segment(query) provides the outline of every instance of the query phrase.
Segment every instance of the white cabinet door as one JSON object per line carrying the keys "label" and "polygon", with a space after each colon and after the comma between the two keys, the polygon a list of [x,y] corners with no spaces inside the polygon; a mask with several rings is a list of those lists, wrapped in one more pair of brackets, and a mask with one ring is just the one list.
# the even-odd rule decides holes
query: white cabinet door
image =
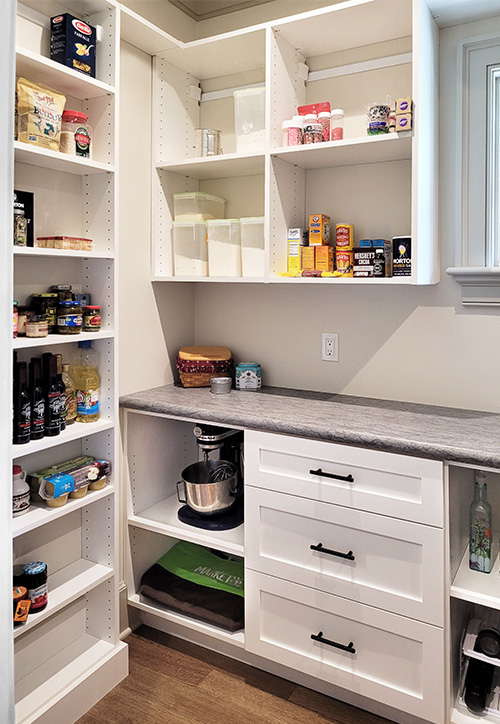
{"label": "white cabinet door", "polygon": [[250,485],[344,506],[441,527],[443,526],[443,463],[408,456],[262,432],[248,431],[245,435],[245,483]]}
{"label": "white cabinet door", "polygon": [[444,626],[444,533],[441,529],[396,519],[247,486],[245,494],[245,565],[255,570],[441,626]]}
{"label": "white cabinet door", "polygon": [[444,722],[445,697],[444,652],[444,633],[443,629],[350,601],[248,570],[246,574],[246,618],[245,637],[247,650],[279,663],[436,724]]}

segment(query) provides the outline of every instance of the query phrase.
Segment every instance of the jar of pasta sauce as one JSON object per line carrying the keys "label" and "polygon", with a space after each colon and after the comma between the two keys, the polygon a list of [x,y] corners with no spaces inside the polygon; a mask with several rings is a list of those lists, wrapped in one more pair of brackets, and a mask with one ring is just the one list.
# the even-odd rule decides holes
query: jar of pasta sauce
{"label": "jar of pasta sauce", "polygon": [[47,583],[48,575],[47,566],[44,562],[36,561],[25,565],[23,569],[24,575],[24,583],[28,592],[28,597],[31,601],[30,613],[42,611],[46,608],[48,601],[48,587]]}
{"label": "jar of pasta sauce", "polygon": [[88,332],[96,331],[100,331],[101,327],[101,307],[97,305],[86,305],[83,310],[83,331]]}

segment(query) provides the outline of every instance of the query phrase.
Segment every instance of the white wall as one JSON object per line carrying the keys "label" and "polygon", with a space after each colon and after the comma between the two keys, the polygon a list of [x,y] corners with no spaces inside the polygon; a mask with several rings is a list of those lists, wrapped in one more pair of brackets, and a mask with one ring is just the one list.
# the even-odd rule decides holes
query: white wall
{"label": "white wall", "polygon": [[[195,291],[195,336],[197,344],[223,344],[231,348],[237,360],[254,360],[262,363],[264,384],[493,411],[500,412],[500,376],[497,369],[500,356],[500,310],[461,307],[459,287],[445,273],[446,267],[454,265],[457,222],[453,199],[457,180],[455,167],[454,104],[456,51],[455,46],[456,30],[452,28],[441,31],[441,110],[440,213],[441,283],[429,287],[379,288],[359,285],[343,288],[341,284],[326,288],[316,284],[310,286],[234,284],[198,284]],[[336,363],[321,361],[321,332],[339,332],[340,361]],[[488,32],[489,22],[473,26],[473,32]]]}
{"label": "white wall", "polygon": [[151,284],[150,237],[151,222],[150,199],[152,161],[151,156],[151,57],[126,43],[121,44],[120,133],[120,183],[119,304],[120,368],[119,390],[122,395],[173,381],[175,357],[179,346],[193,343],[194,323],[193,290],[191,284]]}

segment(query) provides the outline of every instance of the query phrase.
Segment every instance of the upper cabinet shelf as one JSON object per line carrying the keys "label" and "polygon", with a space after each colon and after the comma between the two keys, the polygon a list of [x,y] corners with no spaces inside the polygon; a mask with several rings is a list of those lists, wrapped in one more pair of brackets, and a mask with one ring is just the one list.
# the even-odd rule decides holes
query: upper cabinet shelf
{"label": "upper cabinet shelf", "polygon": [[42,83],[74,98],[85,100],[115,94],[115,87],[73,70],[48,58],[43,57],[19,46],[16,51],[16,75]]}
{"label": "upper cabinet shelf", "polygon": [[37,147],[21,142],[14,142],[15,157],[15,161],[43,168],[74,174],[82,176],[114,172],[114,166],[104,163],[80,157],[63,154],[59,152]]}
{"label": "upper cabinet shelf", "polygon": [[170,163],[157,163],[157,169],[162,169],[177,174],[200,180],[207,179],[215,179],[264,174],[264,153],[260,154],[231,154],[199,158],[187,159]]}

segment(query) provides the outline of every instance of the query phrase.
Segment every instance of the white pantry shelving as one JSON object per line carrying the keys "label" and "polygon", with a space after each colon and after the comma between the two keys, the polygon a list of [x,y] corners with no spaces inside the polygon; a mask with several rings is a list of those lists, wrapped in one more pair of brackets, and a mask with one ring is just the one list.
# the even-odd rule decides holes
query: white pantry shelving
{"label": "white pantry shelving", "polygon": [[[29,512],[13,520],[14,565],[40,559],[47,563],[49,600],[47,608],[14,630],[16,724],[72,723],[128,673],[127,648],[119,639],[118,600],[118,478],[117,381],[116,296],[117,210],[119,5],[115,1],[93,0],[89,3],[68,0],[62,5],[48,0],[26,1],[17,16],[16,75],[47,85],[66,94],[66,108],[85,111],[92,127],[92,159],[78,158],[17,141],[14,145],[15,174],[14,189],[34,193],[34,237],[57,235],[91,238],[94,243],[91,252],[13,247],[14,297],[20,304],[28,304],[33,293],[46,292],[52,284],[70,283],[74,292],[88,292],[93,304],[101,304],[103,316],[102,331],[75,335],[52,334],[44,338],[17,337],[11,345],[19,360],[26,361],[45,352],[62,353],[64,361],[70,361],[78,341],[91,340],[100,357],[100,419],[94,423],[73,423],[56,436],[12,446],[12,460],[29,473],[83,454],[112,461],[112,475],[103,490],[89,491],[84,498],[71,499],[61,508],[50,508],[44,503],[33,502]],[[79,17],[86,10],[85,21],[101,28],[97,49],[96,79],[51,61],[47,33],[50,16],[65,11]]]}
{"label": "white pantry shelving", "polygon": [[[260,278],[223,278],[216,281],[247,281],[295,284],[434,284],[439,280],[437,241],[437,98],[435,83],[438,53],[438,29],[425,0],[350,0],[342,3],[169,48],[154,54],[154,137],[152,277],[154,281],[175,279],[172,246],[173,194],[184,191],[203,191],[226,197],[226,218],[265,216],[265,275]],[[310,213],[329,214],[334,232],[336,223],[354,223],[356,239],[412,235],[412,276],[386,279],[320,278],[294,279],[279,276],[287,270],[287,230],[291,227],[306,227]],[[344,140],[304,147],[282,148],[281,122],[296,113],[297,106],[324,100],[346,109]],[[257,85],[266,86],[266,140],[260,154],[236,154],[232,90]],[[366,136],[365,105],[387,97],[412,96],[414,104],[414,131],[371,137]],[[195,158],[195,129],[200,126],[221,129],[223,156]],[[211,277],[177,277],[185,281],[212,281]]]}

